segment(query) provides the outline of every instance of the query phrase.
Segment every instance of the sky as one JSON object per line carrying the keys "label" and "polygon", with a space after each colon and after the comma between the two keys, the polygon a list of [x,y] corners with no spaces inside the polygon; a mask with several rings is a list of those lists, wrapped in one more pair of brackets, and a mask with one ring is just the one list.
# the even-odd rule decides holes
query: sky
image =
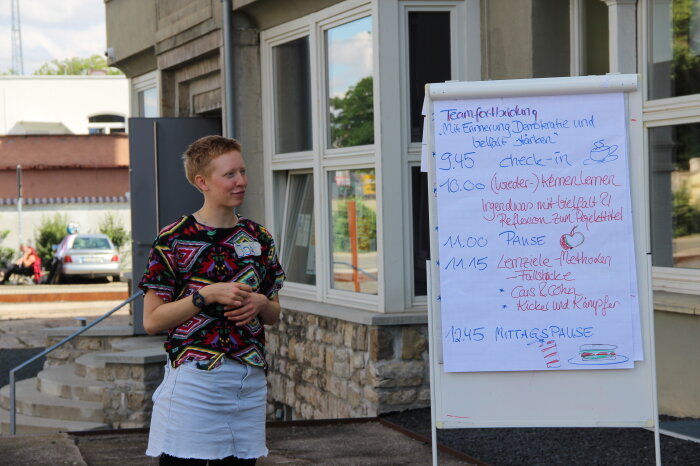
{"label": "sky", "polygon": [[343,96],[350,86],[354,85],[362,78],[373,75],[372,34],[371,36],[372,25],[371,18],[367,17],[330,29],[328,33],[330,70],[329,78],[330,93],[331,97]]}
{"label": "sky", "polygon": [[[43,64],[53,59],[62,59],[74,57],[88,57],[95,54],[103,54],[106,47],[105,24],[105,8],[103,0],[19,0],[24,70],[24,75],[30,75]],[[0,72],[8,71],[12,67],[11,0],[3,0],[0,4]]]}

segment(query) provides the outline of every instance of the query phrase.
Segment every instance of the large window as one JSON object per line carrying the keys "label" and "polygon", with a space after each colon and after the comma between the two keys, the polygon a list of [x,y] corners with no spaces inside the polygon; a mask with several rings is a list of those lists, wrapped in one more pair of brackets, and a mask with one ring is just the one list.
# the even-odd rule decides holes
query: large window
{"label": "large window", "polygon": [[649,30],[648,49],[648,91],[649,99],[660,99],[700,93],[700,0],[649,0],[648,17]]}
{"label": "large window", "polygon": [[652,263],[656,266],[700,269],[700,123],[656,127],[649,130],[649,149],[651,173],[651,184]]}
{"label": "large window", "polygon": [[700,0],[649,0],[644,3],[641,40],[647,97],[644,108],[644,120],[647,131],[649,166],[651,247],[655,289],[695,294],[699,294],[700,266],[700,96]]}
{"label": "large window", "polygon": [[268,180],[274,199],[269,206],[274,213],[271,221],[280,237],[282,262],[288,277],[285,292],[299,297],[347,303],[356,307],[376,308],[380,271],[378,256],[377,210],[375,167],[374,37],[370,3],[351,0],[262,33],[263,72],[264,140],[266,161],[272,172]]}
{"label": "large window", "polygon": [[[407,55],[409,78],[410,143],[421,142],[423,134],[423,123],[422,108],[426,84],[452,80],[452,47],[451,14],[450,10],[434,11],[421,9],[408,12],[407,20],[408,46]],[[429,257],[428,212],[427,174],[421,172],[419,167],[413,166],[410,173],[412,236],[411,246],[413,274],[412,287],[414,296],[425,296],[427,292],[427,282],[426,261]]]}
{"label": "large window", "polygon": [[140,76],[136,77],[131,80],[131,114],[138,117],[154,118],[160,116],[159,94],[158,90],[159,82],[159,76],[158,71],[153,71]]}

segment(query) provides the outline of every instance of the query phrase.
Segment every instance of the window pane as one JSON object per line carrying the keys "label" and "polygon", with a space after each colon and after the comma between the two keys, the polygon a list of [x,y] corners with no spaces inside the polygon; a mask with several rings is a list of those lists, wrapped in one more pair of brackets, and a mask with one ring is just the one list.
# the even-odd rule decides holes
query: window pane
{"label": "window pane", "polygon": [[411,171],[412,189],[412,218],[413,242],[414,296],[423,296],[427,295],[427,285],[426,262],[430,257],[429,230],[429,218],[427,173],[420,171],[420,167],[412,167]]}
{"label": "window pane", "polygon": [[309,62],[309,41],[307,36],[273,48],[274,88],[275,110],[275,143],[276,153],[285,153],[312,150],[312,145],[310,79]]}
{"label": "window pane", "polygon": [[582,2],[582,19],[584,34],[583,42],[584,42],[583,60],[581,74],[584,75],[602,75],[609,72],[609,35],[608,6],[603,2],[599,0],[586,0]]}
{"label": "window pane", "polygon": [[326,35],[328,102],[329,120],[329,147],[336,148],[370,144],[374,143],[373,82],[372,22],[370,16],[327,30]]}
{"label": "window pane", "polygon": [[443,82],[451,79],[450,12],[409,12],[409,67],[411,142],[420,142],[422,138],[423,121],[421,113],[424,95],[424,86],[428,83]]}
{"label": "window pane", "polygon": [[651,36],[649,56],[649,99],[655,99],[672,97],[700,93],[700,0],[651,0],[649,3]]}
{"label": "window pane", "polygon": [[154,117],[158,117],[157,88],[151,88],[143,91],[138,92],[139,116],[149,118]]}
{"label": "window pane", "polygon": [[332,273],[331,280],[333,288],[371,294],[377,294],[378,273],[377,262],[376,205],[375,169],[359,169],[357,170],[341,170],[329,172],[331,211],[331,239]]}
{"label": "window pane", "polygon": [[651,218],[653,265],[657,266],[691,268],[700,268],[700,123],[654,128],[649,129],[651,177]]}
{"label": "window pane", "polygon": [[312,174],[289,174],[288,179],[288,189],[287,210],[285,214],[284,237],[282,252],[282,262],[288,280],[293,282],[316,285],[314,219],[313,211],[314,199]]}

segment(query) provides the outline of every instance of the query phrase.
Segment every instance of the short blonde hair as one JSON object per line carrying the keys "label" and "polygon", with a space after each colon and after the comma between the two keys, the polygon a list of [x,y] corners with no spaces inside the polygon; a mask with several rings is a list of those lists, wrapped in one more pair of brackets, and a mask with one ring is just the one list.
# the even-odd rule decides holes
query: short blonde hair
{"label": "short blonde hair", "polygon": [[195,178],[198,174],[206,175],[208,166],[211,161],[221,155],[230,152],[236,151],[242,154],[242,146],[238,140],[216,135],[210,135],[199,139],[192,143],[183,154],[182,158],[186,177],[191,184],[196,187]]}

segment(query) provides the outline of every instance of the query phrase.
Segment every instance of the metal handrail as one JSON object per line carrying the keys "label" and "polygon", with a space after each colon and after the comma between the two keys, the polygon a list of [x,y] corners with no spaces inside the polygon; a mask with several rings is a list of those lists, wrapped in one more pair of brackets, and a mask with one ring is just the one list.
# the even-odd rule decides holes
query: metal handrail
{"label": "metal handrail", "polygon": [[336,264],[345,265],[374,280],[378,280],[378,275],[370,273],[370,272],[364,270],[364,269],[357,267],[352,264],[348,262],[342,261],[333,261],[333,264]]}
{"label": "metal handrail", "polygon": [[10,435],[16,435],[16,413],[15,372],[23,368],[51,352],[66,343],[90,329],[120,309],[125,305],[133,301],[144,294],[140,289],[139,291],[108,312],[93,321],[57,343],[16,367],[10,370],[9,374],[10,386]]}

